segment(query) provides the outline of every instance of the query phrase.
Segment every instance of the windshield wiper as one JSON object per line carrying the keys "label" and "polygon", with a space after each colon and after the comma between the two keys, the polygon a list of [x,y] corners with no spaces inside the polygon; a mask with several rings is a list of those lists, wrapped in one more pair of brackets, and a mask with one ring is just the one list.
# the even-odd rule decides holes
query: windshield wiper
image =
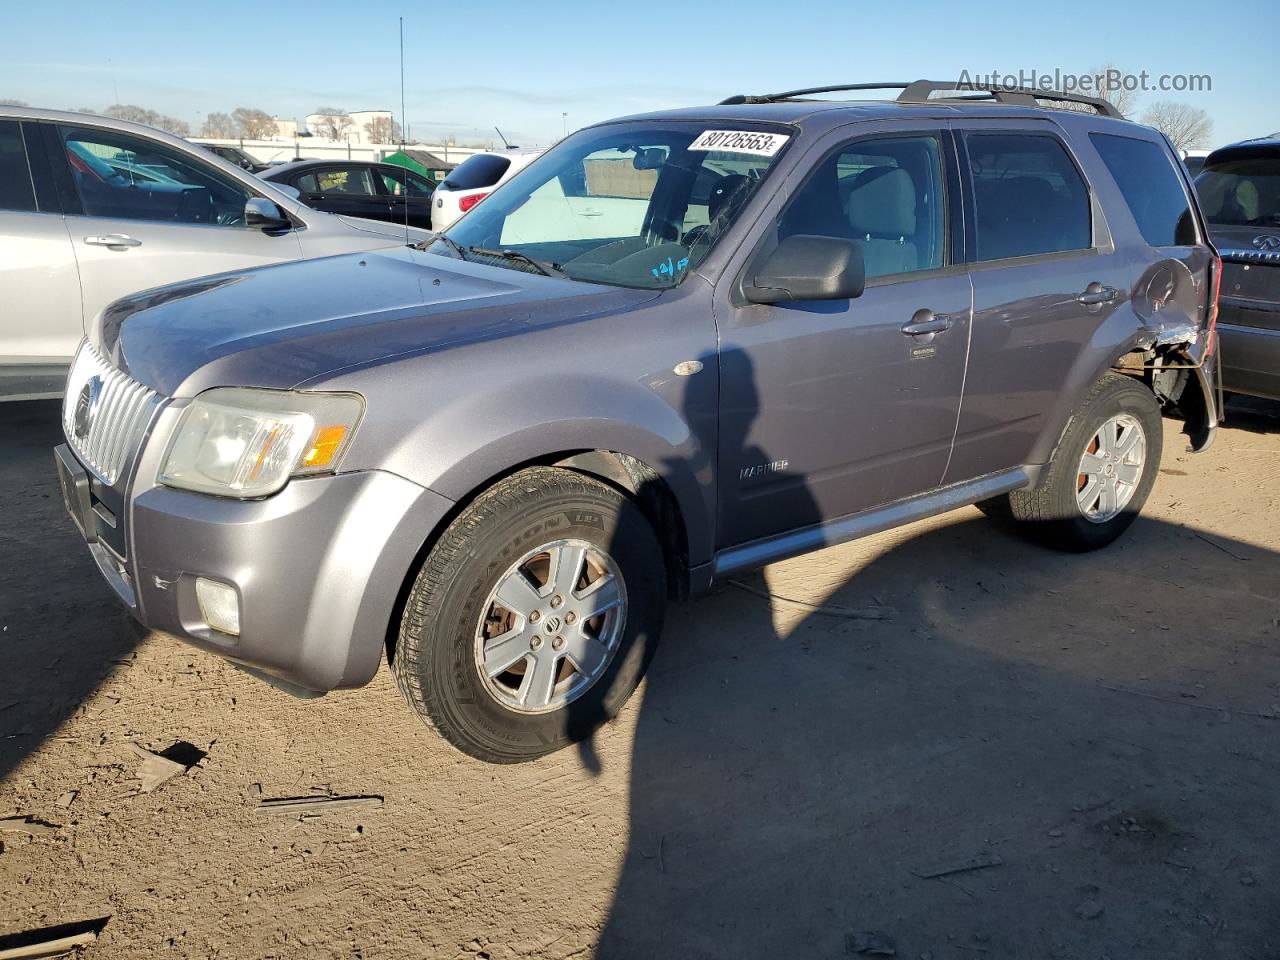
{"label": "windshield wiper", "polygon": [[546,276],[567,276],[559,264],[535,258],[516,250],[508,249],[494,249],[475,246],[467,248],[470,253],[478,255],[523,262],[532,266]]}
{"label": "windshield wiper", "polygon": [[412,245],[413,249],[420,250],[424,250],[433,243],[437,241],[442,241],[458,254],[459,259],[466,260],[465,251],[462,246],[442,233],[436,233]]}

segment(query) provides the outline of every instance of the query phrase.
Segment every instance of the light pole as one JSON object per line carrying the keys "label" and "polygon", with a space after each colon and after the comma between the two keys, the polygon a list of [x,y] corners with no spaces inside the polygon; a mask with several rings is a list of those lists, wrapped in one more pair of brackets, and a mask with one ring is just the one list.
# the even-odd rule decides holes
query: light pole
{"label": "light pole", "polygon": [[562,139],[567,136],[567,112],[562,112]]}

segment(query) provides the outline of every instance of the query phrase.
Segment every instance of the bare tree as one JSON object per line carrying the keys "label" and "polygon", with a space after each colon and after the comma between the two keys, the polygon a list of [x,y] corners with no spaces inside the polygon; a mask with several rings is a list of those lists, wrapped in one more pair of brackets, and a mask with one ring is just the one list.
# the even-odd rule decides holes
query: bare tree
{"label": "bare tree", "polygon": [[346,137],[354,124],[347,112],[331,107],[319,107],[314,113],[320,118],[317,127],[317,134],[332,140],[340,140]]}
{"label": "bare tree", "polygon": [[401,138],[401,127],[391,117],[379,116],[364,125],[364,129],[372,143],[389,143],[398,142]]}
{"label": "bare tree", "polygon": [[28,106],[27,102],[19,99],[9,99],[0,99],[0,105],[11,106],[16,106],[23,107]]}
{"label": "bare tree", "polygon": [[1203,146],[1209,142],[1212,132],[1212,120],[1203,109],[1174,101],[1160,101],[1151,105],[1142,115],[1141,122],[1154,127],[1164,133],[1180,152]]}
{"label": "bare tree", "polygon": [[190,128],[186,122],[133,104],[114,104],[102,111],[102,115],[147,125],[163,130],[178,136],[185,137],[190,136]]}
{"label": "bare tree", "polygon": [[239,135],[249,139],[266,139],[272,137],[277,131],[276,123],[272,116],[264,111],[254,108],[239,107],[232,111],[232,121],[239,127]]}
{"label": "bare tree", "polygon": [[1109,62],[1092,70],[1091,75],[1096,78],[1097,87],[1091,94],[1107,100],[1123,115],[1127,117],[1135,112],[1139,95],[1137,89],[1128,89],[1120,82],[1127,75],[1113,63]]}
{"label": "bare tree", "polygon": [[201,135],[208,138],[225,139],[233,139],[240,135],[240,125],[228,113],[215,112],[207,115],[201,130]]}

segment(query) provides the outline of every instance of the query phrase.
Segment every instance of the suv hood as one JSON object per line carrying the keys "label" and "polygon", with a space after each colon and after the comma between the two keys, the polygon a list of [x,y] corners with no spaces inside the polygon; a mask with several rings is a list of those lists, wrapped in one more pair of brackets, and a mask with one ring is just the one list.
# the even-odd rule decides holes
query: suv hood
{"label": "suv hood", "polygon": [[451,345],[498,338],[632,308],[659,295],[659,291],[607,287],[460,260],[403,248],[292,262],[208,277],[146,291],[111,303],[92,326],[90,338],[116,365],[152,389],[166,396],[188,397],[215,385],[293,388],[334,373],[396,357],[439,351]]}

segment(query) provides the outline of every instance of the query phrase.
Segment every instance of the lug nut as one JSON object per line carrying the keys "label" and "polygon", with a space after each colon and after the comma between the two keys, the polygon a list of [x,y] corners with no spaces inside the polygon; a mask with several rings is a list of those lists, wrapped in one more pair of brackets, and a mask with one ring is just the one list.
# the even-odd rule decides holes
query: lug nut
{"label": "lug nut", "polygon": [[563,598],[559,595],[554,595],[551,600],[551,605],[554,609],[560,607],[563,603]]}
{"label": "lug nut", "polygon": [[563,649],[565,645],[565,642],[563,638],[558,636],[552,642],[552,646],[554,650],[559,651]]}
{"label": "lug nut", "polygon": [[529,619],[531,623],[537,623],[541,618],[541,614],[539,610],[535,610],[529,614]]}
{"label": "lug nut", "polygon": [[577,617],[576,612],[570,611],[566,613],[565,618],[565,624],[572,624],[577,621]]}
{"label": "lug nut", "polygon": [[535,637],[530,640],[530,650],[537,651],[542,645],[543,641],[541,637]]}

